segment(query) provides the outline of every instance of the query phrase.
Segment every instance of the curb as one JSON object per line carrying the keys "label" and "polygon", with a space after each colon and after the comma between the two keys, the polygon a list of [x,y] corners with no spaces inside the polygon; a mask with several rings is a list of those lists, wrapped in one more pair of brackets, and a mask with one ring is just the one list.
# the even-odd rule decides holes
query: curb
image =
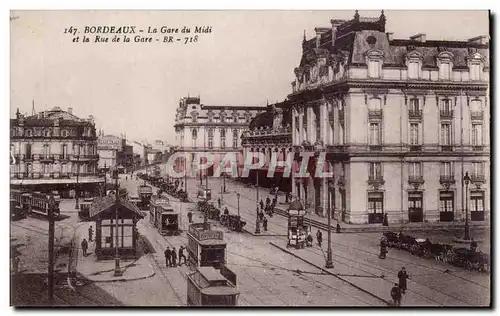
{"label": "curb", "polygon": [[368,291],[353,283],[335,274],[330,271],[323,268],[293,253],[286,249],[282,248],[282,247],[277,245],[272,242],[269,242],[271,245],[279,249],[284,252],[289,254],[309,264],[324,272],[337,278],[342,281],[371,296],[381,301],[387,305],[392,307],[393,303],[373,293]]}
{"label": "curb", "polygon": [[115,279],[99,280],[95,280],[87,276],[83,276],[87,279],[95,283],[103,283],[118,282],[122,282],[140,280],[150,278],[156,274],[153,270],[151,273],[145,276],[138,277],[132,278],[125,278]]}
{"label": "curb", "polygon": [[266,237],[284,237],[288,235],[280,234],[256,234],[251,232],[251,231],[244,229],[242,229],[242,231],[251,235],[251,236]]}
{"label": "curb", "polygon": [[[457,238],[453,237],[452,240],[453,242],[463,244],[469,244],[473,241],[471,240],[464,240],[466,239]],[[473,240],[479,243],[483,241],[481,240]]]}

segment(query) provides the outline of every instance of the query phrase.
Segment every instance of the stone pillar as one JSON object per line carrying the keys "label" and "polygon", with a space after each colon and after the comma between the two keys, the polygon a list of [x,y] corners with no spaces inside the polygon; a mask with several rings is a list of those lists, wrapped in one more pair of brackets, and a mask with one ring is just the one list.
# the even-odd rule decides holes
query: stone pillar
{"label": "stone pillar", "polygon": [[304,131],[303,120],[304,112],[302,111],[303,112],[299,112],[298,117],[299,122],[298,145],[300,146],[304,140]]}
{"label": "stone pillar", "polygon": [[296,130],[296,118],[298,117],[297,112],[295,109],[292,109],[292,145],[297,145],[298,141],[298,138]]}
{"label": "stone pillar", "polygon": [[328,125],[328,112],[327,105],[326,101],[321,104],[320,109],[320,122],[321,130],[320,135],[323,142],[323,144],[328,144],[328,129],[327,131]]}

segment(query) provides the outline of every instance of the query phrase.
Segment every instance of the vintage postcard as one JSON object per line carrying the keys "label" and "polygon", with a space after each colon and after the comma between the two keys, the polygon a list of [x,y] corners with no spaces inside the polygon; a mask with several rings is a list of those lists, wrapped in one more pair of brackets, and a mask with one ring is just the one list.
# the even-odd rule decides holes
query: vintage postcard
{"label": "vintage postcard", "polygon": [[491,263],[490,64],[490,11],[397,11],[381,10],[261,11],[10,11],[10,305],[17,307],[52,306],[165,306],[226,306],[391,307],[487,307],[491,305]]}

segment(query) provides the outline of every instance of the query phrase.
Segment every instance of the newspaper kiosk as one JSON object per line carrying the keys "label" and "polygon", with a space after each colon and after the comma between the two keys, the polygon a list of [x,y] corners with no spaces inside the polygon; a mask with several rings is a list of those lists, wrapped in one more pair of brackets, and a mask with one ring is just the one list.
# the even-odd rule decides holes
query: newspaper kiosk
{"label": "newspaper kiosk", "polygon": [[297,248],[297,249],[305,247],[306,238],[306,234],[307,228],[304,221],[306,212],[303,208],[302,204],[298,201],[293,201],[290,205],[288,211],[288,240],[287,247],[293,246]]}

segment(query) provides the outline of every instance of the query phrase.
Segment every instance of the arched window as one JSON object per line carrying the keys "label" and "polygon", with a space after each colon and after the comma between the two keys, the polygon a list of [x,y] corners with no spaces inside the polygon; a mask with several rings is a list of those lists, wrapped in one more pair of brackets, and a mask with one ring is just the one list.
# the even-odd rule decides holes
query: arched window
{"label": "arched window", "polygon": [[197,129],[193,129],[192,132],[192,138],[195,139],[197,138]]}
{"label": "arched window", "polygon": [[32,137],[33,135],[33,131],[31,129],[27,129],[26,132],[26,136],[28,137]]}

